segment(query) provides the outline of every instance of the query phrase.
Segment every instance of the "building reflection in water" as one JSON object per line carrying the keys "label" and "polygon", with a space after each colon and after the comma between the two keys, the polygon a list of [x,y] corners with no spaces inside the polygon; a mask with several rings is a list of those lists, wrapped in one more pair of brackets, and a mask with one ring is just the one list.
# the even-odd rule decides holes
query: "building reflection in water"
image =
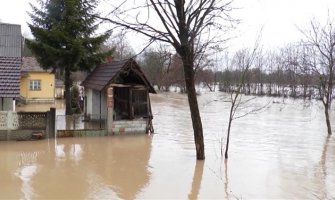
{"label": "building reflection in water", "polygon": [[[97,188],[93,183],[93,189],[90,190],[91,196],[98,197],[108,197],[110,192],[106,189],[107,185],[115,194],[119,199],[135,199],[138,193],[148,185],[150,181],[149,161],[151,152],[151,138],[146,135],[139,136],[120,136],[112,137],[110,141],[103,146],[94,148],[98,151],[91,151],[91,146],[90,149],[91,155],[83,154],[91,159],[94,159],[93,163],[97,163],[92,165],[94,174],[91,174],[91,178],[100,179],[102,184]],[[101,157],[98,160],[97,156]]]}
{"label": "building reflection in water", "polygon": [[61,199],[85,199],[89,198],[100,199],[136,199],[137,195],[149,184],[151,174],[148,163],[150,158],[151,150],[151,137],[144,135],[134,136],[127,136],[99,137],[93,138],[86,137],[80,138],[67,138],[38,141],[16,142],[5,143],[0,145],[0,155],[2,159],[0,163],[0,170],[1,174],[0,183],[0,199],[33,199],[37,198],[44,199],[50,198]]}
{"label": "building reflection in water", "polygon": [[32,181],[33,177],[37,174],[40,166],[37,163],[39,155],[44,154],[46,146],[39,142],[33,143],[35,148],[32,148],[31,142],[17,142],[9,141],[11,142],[1,143],[0,154],[1,159],[0,166],[1,177],[0,180],[0,199],[32,199],[36,197],[35,189],[32,185]]}

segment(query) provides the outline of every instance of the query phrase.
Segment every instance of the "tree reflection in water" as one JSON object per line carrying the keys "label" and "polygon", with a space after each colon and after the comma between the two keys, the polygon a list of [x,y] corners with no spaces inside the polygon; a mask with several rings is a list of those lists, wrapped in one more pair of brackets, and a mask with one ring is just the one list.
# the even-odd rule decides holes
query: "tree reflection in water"
{"label": "tree reflection in water", "polygon": [[327,192],[327,167],[326,163],[328,151],[329,144],[331,136],[330,135],[326,135],[328,136],[326,137],[322,151],[320,160],[318,164],[315,168],[316,169],[315,176],[319,183],[318,185],[320,188],[320,189],[318,194],[313,193],[315,194],[313,195],[319,199],[330,199]]}
{"label": "tree reflection in water", "polygon": [[225,182],[224,184],[226,199],[229,199],[228,186],[229,182],[228,181],[228,164],[227,166],[228,159],[225,159],[224,162],[225,170],[224,168]]}
{"label": "tree reflection in water", "polygon": [[194,172],[192,184],[192,188],[191,191],[188,196],[188,199],[192,200],[194,199],[198,199],[199,192],[201,187],[201,183],[203,174],[203,170],[205,161],[197,160],[199,161],[196,161]]}

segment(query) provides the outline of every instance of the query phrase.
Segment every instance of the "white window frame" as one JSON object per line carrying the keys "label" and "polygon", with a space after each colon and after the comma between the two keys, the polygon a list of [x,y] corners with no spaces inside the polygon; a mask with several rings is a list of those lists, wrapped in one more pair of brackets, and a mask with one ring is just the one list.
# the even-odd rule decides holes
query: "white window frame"
{"label": "white window frame", "polygon": [[32,91],[40,91],[41,89],[41,80],[30,80],[29,83],[29,90]]}

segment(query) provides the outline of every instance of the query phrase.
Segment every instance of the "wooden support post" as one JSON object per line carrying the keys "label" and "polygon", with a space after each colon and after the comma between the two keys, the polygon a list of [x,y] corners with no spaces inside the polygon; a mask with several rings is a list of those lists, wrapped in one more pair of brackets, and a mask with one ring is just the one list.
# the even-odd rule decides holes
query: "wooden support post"
{"label": "wooden support post", "polygon": [[114,99],[113,91],[113,87],[109,87],[107,90],[107,133],[108,135],[112,135],[113,133],[113,118],[114,104],[113,97]]}

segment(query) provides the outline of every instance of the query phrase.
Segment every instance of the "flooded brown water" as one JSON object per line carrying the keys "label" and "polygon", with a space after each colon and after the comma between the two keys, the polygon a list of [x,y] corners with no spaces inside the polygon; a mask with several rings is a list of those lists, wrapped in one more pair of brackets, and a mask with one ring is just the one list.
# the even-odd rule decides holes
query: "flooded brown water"
{"label": "flooded brown water", "polygon": [[[257,98],[253,104],[265,105],[267,102],[271,102],[268,108],[257,114],[247,116],[234,121],[231,136],[230,157],[227,163],[220,156],[220,140],[225,138],[229,103],[223,101],[221,93],[206,93],[199,96],[199,101],[203,122],[206,151],[206,161],[195,161],[195,154],[191,122],[188,109],[186,96],[172,93],[165,93],[152,96],[155,134],[150,136],[145,135],[133,136],[117,136],[97,138],[68,138],[53,140],[18,142],[0,142],[0,199],[44,199],[49,198],[66,199],[256,199],[335,199],[335,136],[327,137],[322,108],[319,103],[300,100]],[[335,119],[332,112],[332,122]]]}

